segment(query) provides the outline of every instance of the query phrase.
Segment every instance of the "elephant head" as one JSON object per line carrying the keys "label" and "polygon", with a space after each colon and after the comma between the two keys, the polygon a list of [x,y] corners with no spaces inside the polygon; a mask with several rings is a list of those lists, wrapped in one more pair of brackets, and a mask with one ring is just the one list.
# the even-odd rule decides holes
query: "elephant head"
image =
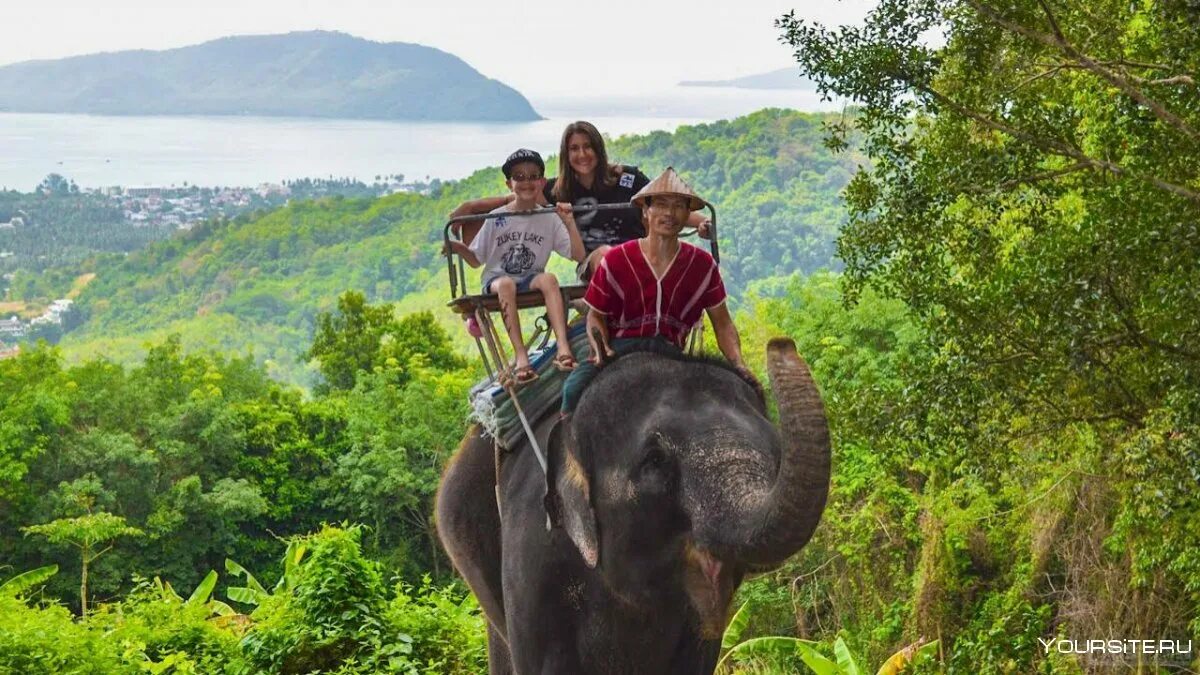
{"label": "elephant head", "polygon": [[589,566],[595,567],[611,592],[633,608],[663,602],[663,594],[682,593],[698,615],[704,637],[716,637],[724,627],[732,594],[745,573],[777,566],[809,541],[824,509],[830,474],[830,440],[822,403],[808,370],[791,340],[776,339],[768,346],[768,371],[779,409],[780,427],[771,424],[760,392],[730,367],[714,361],[640,353],[626,354],[605,368],[584,394],[569,427],[550,438],[551,478],[547,504]]}

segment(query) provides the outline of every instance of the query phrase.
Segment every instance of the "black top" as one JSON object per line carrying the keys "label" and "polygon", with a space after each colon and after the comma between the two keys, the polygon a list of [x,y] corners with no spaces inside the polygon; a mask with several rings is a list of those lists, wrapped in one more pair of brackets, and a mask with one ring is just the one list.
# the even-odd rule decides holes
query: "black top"
{"label": "black top", "polygon": [[[576,223],[586,250],[589,254],[601,245],[616,245],[645,235],[641,211],[636,207],[625,209],[586,212],[575,214]],[[651,181],[637,167],[625,166],[620,177],[610,187],[597,180],[593,185],[593,189],[586,189],[576,184],[572,206],[625,203]],[[544,191],[545,197],[550,203],[554,203],[553,191],[557,177],[548,179]]]}

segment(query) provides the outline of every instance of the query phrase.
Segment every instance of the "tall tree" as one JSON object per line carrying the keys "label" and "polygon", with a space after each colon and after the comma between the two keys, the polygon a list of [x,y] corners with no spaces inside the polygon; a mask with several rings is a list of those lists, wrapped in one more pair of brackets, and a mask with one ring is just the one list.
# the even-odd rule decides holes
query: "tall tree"
{"label": "tall tree", "polygon": [[[926,490],[973,484],[983,496],[1033,464],[1054,472],[1075,498],[1046,522],[1062,528],[1104,533],[1108,552],[1083,555],[1058,546],[1066,593],[1079,597],[1105,573],[1139,591],[1137,609],[1106,601],[1063,617],[1136,632],[1200,631],[1200,527],[1200,443],[1200,293],[1200,87],[1200,6],[1187,0],[1135,3],[1113,0],[883,0],[860,27],[827,28],[786,15],[778,23],[800,66],[824,94],[846,97],[859,107],[831,129],[830,144],[837,148],[851,130],[861,131],[872,164],[854,177],[845,194],[851,218],[838,243],[851,296],[870,286],[905,302],[931,336],[935,354],[919,391],[925,416],[911,427],[929,443],[923,469],[932,479]],[[926,547],[922,564],[949,568],[945,553]],[[1185,611],[1173,612],[1159,597],[1188,598]],[[1017,590],[1014,598],[1045,589],[1042,577]],[[1034,553],[1028,569],[1045,571],[1047,555]],[[945,534],[935,517],[924,534],[935,540]],[[948,596],[928,585],[924,597]],[[1071,433],[1085,441],[1074,444],[1060,442]]]}
{"label": "tall tree", "polygon": [[86,618],[88,609],[88,578],[89,566],[111,549],[114,541],[120,537],[131,536],[139,536],[144,533],[137,528],[127,525],[124,518],[105,512],[92,513],[88,504],[88,513],[79,517],[58,519],[48,523],[22,528],[25,533],[44,536],[52,543],[69,545],[79,550],[81,563],[80,603],[82,616]]}
{"label": "tall tree", "polygon": [[365,295],[356,291],[348,291],[339,297],[336,312],[320,314],[317,319],[317,326],[312,345],[303,357],[309,360],[316,359],[319,363],[319,368],[328,388],[346,390],[353,388],[358,371],[371,372],[379,355],[381,338],[394,324],[393,310],[390,305],[372,306],[367,304]]}

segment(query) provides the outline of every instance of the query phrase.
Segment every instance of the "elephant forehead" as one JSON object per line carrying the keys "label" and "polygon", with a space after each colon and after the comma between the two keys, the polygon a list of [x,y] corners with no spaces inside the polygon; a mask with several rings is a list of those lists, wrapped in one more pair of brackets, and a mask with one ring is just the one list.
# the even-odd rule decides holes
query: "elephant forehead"
{"label": "elephant forehead", "polygon": [[747,443],[747,438],[741,430],[717,427],[687,449],[687,455],[683,460],[685,468],[682,474],[684,506],[696,516],[715,515],[727,510],[736,510],[758,502],[771,490],[778,467],[778,457],[770,451],[770,446]]}

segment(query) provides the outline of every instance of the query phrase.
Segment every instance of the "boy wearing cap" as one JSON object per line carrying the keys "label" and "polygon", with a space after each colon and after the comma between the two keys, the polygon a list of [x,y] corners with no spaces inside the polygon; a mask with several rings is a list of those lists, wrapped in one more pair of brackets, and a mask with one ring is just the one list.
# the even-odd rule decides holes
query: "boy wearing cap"
{"label": "boy wearing cap", "polygon": [[[502,317],[516,356],[514,379],[519,385],[535,380],[538,373],[531,367],[520,329],[516,293],[533,289],[542,292],[548,317],[557,341],[557,355],[553,364],[560,370],[571,370],[576,366],[567,334],[564,304],[556,277],[544,271],[552,251],[580,263],[585,258],[585,250],[569,203],[557,203],[556,212],[519,216],[498,216],[487,220],[468,246],[458,241],[450,241],[452,250],[473,267],[483,266],[482,291],[498,295]],[[536,151],[520,148],[508,157],[502,168],[508,186],[516,198],[490,213],[507,213],[536,209],[545,184],[543,159]]]}

